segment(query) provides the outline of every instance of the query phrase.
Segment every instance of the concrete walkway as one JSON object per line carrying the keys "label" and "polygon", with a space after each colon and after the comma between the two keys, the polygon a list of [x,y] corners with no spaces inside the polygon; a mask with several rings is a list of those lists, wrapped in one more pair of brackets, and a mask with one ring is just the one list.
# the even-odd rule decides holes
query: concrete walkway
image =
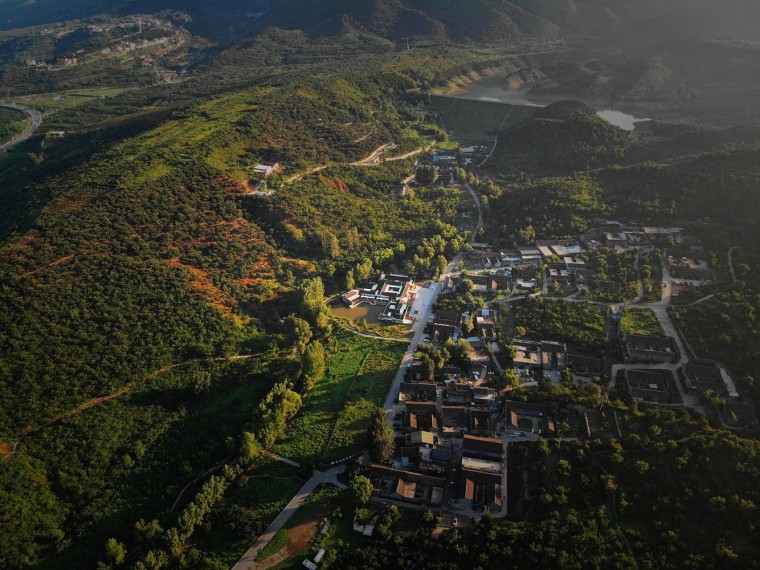
{"label": "concrete walkway", "polygon": [[254,570],[257,566],[255,559],[260,552],[286,524],[293,515],[303,504],[311,493],[322,483],[330,483],[342,489],[347,487],[338,481],[337,477],[346,467],[342,465],[326,471],[317,473],[309,479],[264,532],[233,567],[232,570]]}

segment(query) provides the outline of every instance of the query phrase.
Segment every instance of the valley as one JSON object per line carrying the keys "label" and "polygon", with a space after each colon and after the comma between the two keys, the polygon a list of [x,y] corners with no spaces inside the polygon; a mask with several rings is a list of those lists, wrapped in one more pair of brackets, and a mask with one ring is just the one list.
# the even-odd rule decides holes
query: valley
{"label": "valley", "polygon": [[758,415],[760,367],[759,128],[756,7],[749,1],[645,1],[637,7],[621,0],[432,2],[427,0],[196,2],[0,2],[0,294],[0,565],[4,568],[302,568],[429,568],[557,567],[757,568]]}

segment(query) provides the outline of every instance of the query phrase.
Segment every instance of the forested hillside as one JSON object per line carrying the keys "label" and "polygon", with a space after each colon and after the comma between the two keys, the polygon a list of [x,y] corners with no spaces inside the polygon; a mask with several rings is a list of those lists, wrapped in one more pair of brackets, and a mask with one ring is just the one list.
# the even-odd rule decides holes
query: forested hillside
{"label": "forested hillside", "polygon": [[[0,284],[6,304],[0,315],[0,452],[0,494],[3,520],[15,520],[25,512],[23,525],[0,531],[0,566],[92,567],[108,557],[103,546],[110,537],[133,548],[132,562],[166,556],[163,528],[181,533],[185,541],[196,526],[182,509],[198,507],[192,502],[197,486],[183,496],[179,491],[216,465],[226,470],[208,491],[216,500],[242,466],[259,465],[249,446],[239,446],[243,432],[252,429],[262,443],[271,444],[284,429],[279,410],[278,387],[265,402],[266,413],[257,406],[274,384],[298,389],[308,405],[308,393],[325,372],[324,361],[334,350],[333,327],[323,309],[324,283],[331,292],[406,259],[405,251],[417,252],[419,276],[430,275],[438,258],[453,256],[465,242],[451,223],[460,209],[460,190],[432,189],[401,197],[395,189],[411,170],[413,158],[370,167],[351,165],[391,142],[397,155],[425,147],[438,130],[398,103],[397,92],[421,80],[432,82],[487,63],[460,51],[450,54],[369,56],[379,71],[348,61],[340,71],[270,73],[265,65],[246,79],[245,65],[258,56],[219,55],[213,72],[233,76],[234,90],[201,74],[182,86],[130,91],[59,112],[47,122],[70,133],[57,143],[34,139],[21,151],[8,154],[0,165],[1,189],[10,206],[2,215],[4,240],[0,253]],[[251,195],[262,180],[252,169],[262,161],[279,161],[284,168],[266,180],[272,195]],[[268,514],[251,509],[245,515],[250,525],[265,525]],[[367,371],[383,386],[389,370]],[[378,363],[395,367],[393,351]],[[326,450],[316,449],[306,459],[316,462]],[[134,535],[135,524],[153,528]],[[316,291],[307,303],[307,281]],[[367,404],[352,413],[368,414]]]}

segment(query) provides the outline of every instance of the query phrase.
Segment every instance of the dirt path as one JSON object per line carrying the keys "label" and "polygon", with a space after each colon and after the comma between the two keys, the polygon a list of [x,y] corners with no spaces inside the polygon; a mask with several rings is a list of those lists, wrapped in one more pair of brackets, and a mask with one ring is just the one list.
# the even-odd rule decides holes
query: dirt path
{"label": "dirt path", "polygon": [[261,356],[261,353],[256,354],[232,356],[228,358],[222,357],[206,359],[193,359],[164,367],[140,379],[125,386],[111,394],[91,399],[77,407],[52,417],[44,423],[25,429],[13,443],[0,443],[0,453],[4,454],[3,463],[10,461],[15,454],[21,442],[27,437],[59,421],[76,415],[105,402],[114,399],[155,378],[167,372],[187,365],[191,363],[211,360],[216,362],[229,361],[236,361]]}
{"label": "dirt path", "polygon": [[386,152],[391,149],[395,147],[395,143],[391,142],[380,146],[377,148],[365,158],[355,162],[351,163],[352,166],[373,166],[380,163],[380,157]]}
{"label": "dirt path", "polygon": [[404,154],[385,158],[386,162],[391,161],[395,161],[404,160],[421,153],[425,150],[422,146],[419,148]]}
{"label": "dirt path", "polygon": [[358,336],[375,340],[380,340],[394,342],[409,343],[409,338],[402,339],[391,337],[385,337],[377,335],[366,333],[361,332],[346,326],[338,324],[344,330]]}

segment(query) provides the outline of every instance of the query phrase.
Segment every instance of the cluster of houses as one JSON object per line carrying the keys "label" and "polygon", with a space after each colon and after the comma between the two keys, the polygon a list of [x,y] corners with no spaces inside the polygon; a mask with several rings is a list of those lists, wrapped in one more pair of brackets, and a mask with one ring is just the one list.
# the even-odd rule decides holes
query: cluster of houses
{"label": "cluster of houses", "polygon": [[[491,282],[485,282],[487,292],[513,287],[517,291],[535,290],[542,287],[544,276],[549,287],[557,286],[564,291],[586,287],[594,287],[603,293],[614,293],[618,284],[612,281],[597,278],[596,272],[587,265],[588,256],[606,246],[620,252],[639,247],[668,246],[676,248],[667,259],[671,274],[678,278],[703,281],[712,279],[704,248],[694,238],[684,234],[681,228],[639,227],[612,220],[595,219],[596,227],[574,239],[560,240],[536,240],[534,244],[518,246],[515,250],[497,251],[487,243],[475,243],[469,257],[480,261],[485,269],[490,270]],[[538,264],[543,264],[545,275],[537,273]],[[493,284],[494,278],[501,281]]]}
{"label": "cluster of houses", "polygon": [[[57,57],[53,64],[31,57],[25,60],[26,66],[44,68],[51,70],[75,66],[91,59],[95,55],[107,56],[118,55],[140,50],[161,46],[159,53],[180,45],[184,41],[181,30],[172,25],[167,13],[162,13],[157,15],[138,14],[109,19],[108,21],[91,24],[71,25],[67,24],[41,30],[42,35],[48,35],[60,39],[76,32],[85,30],[90,34],[106,34],[115,29],[135,31],[140,34],[146,29],[161,30],[166,34],[152,39],[134,37],[134,34],[124,36],[122,32],[115,34],[120,38],[109,45],[95,50],[80,49],[75,52]],[[142,65],[152,65],[153,59],[147,55],[141,58]],[[180,21],[184,21],[179,12],[176,12]]]}
{"label": "cluster of houses", "polygon": [[[637,335],[623,335],[626,365],[618,371],[617,385],[631,400],[641,404],[650,404],[681,407],[684,403],[681,394],[700,396],[710,393],[724,402],[718,407],[718,418],[724,427],[730,429],[746,429],[758,425],[753,406],[741,398],[726,367],[719,362],[703,359],[689,362],[679,367],[674,366],[680,359],[677,345],[672,337],[653,337]],[[665,365],[661,368],[651,367],[658,364]],[[645,368],[641,364],[651,365]],[[680,391],[677,382],[681,387]]]}
{"label": "cluster of houses", "polygon": [[340,296],[343,303],[352,308],[364,303],[372,305],[381,305],[385,307],[377,319],[383,322],[406,324],[412,324],[413,320],[410,314],[413,303],[417,293],[417,287],[412,277],[401,274],[387,274],[383,273],[378,281],[364,288],[356,288],[345,292]]}

